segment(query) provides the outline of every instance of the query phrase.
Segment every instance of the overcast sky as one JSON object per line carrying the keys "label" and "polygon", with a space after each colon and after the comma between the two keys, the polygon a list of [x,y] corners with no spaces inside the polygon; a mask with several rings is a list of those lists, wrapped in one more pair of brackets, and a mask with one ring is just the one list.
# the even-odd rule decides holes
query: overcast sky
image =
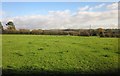
{"label": "overcast sky", "polygon": [[2,5],[2,9],[0,13],[1,16],[2,14],[2,23],[3,25],[9,21],[13,21],[16,26],[17,29],[23,28],[34,29],[69,29],[67,28],[76,29],[89,28],[91,24],[92,26],[92,28],[100,28],[98,27],[107,28],[117,28],[118,26],[118,3],[110,2],[3,2]]}

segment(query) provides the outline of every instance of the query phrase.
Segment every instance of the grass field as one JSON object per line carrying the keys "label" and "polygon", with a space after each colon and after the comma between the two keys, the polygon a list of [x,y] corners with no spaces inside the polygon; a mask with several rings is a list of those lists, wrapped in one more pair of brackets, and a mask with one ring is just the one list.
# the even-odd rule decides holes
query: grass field
{"label": "grass field", "polygon": [[118,56],[120,53],[119,51],[118,53],[118,38],[108,38],[90,37],[70,36],[59,36],[39,35],[3,35],[2,38],[2,45],[3,67],[3,73],[13,73],[18,74],[20,73],[25,74],[44,73],[81,73],[79,74],[105,73],[110,72],[108,73],[116,72],[118,68],[119,70],[118,63]]}

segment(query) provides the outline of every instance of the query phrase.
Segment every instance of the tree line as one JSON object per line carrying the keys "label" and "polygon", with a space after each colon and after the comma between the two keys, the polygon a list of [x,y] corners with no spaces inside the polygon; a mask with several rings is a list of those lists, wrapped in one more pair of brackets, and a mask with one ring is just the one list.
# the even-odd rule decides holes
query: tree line
{"label": "tree line", "polygon": [[35,29],[32,30],[28,29],[22,29],[16,30],[15,26],[13,22],[9,21],[6,25],[7,27],[8,28],[4,29],[0,21],[0,33],[5,34],[27,34],[42,35],[65,35],[80,36],[93,36],[108,37],[120,37],[120,29],[105,29],[101,28],[95,29],[53,29],[49,30]]}

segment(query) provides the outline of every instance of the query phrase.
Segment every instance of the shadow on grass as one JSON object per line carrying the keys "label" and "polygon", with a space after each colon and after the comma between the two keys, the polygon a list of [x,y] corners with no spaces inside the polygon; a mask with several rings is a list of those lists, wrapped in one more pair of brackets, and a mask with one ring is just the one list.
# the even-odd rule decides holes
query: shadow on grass
{"label": "shadow on grass", "polygon": [[110,75],[114,76],[118,75],[119,76],[119,71],[118,70],[113,72],[114,71],[107,71],[103,73],[104,72],[85,72],[87,73],[79,72],[75,72],[71,71],[67,72],[63,71],[56,71],[42,70],[44,71],[38,70],[34,71],[26,70],[20,70],[22,71],[18,70],[8,69],[3,69],[2,72],[2,76],[81,76],[92,75],[90,76],[96,75],[94,76],[98,75],[102,76],[105,75],[106,76],[106,75],[110,76]]}

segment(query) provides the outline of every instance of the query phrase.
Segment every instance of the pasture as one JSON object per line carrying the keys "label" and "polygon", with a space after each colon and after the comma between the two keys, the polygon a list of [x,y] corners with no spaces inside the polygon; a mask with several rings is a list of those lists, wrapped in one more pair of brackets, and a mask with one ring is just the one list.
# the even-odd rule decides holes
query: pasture
{"label": "pasture", "polygon": [[91,37],[71,36],[59,36],[41,35],[2,35],[2,55],[3,61],[2,59],[3,74],[47,74],[47,73],[54,74],[62,73],[67,74],[78,74],[86,74],[109,73],[107,72],[112,73],[117,72],[118,68],[119,70],[118,63],[118,56],[120,53],[119,51],[118,53],[118,38],[109,38]]}

